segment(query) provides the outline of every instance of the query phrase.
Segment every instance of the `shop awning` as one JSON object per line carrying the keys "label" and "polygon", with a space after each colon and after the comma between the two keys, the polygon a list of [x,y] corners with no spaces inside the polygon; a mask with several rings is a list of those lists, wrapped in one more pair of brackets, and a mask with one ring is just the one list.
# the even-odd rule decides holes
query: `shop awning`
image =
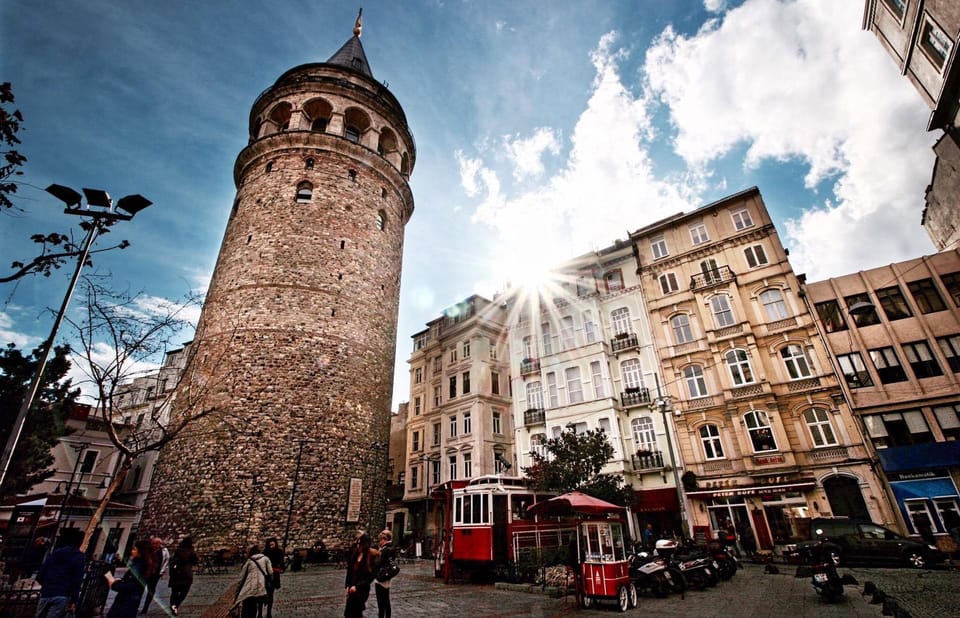
{"label": "shop awning", "polygon": [[638,490],[634,492],[634,500],[631,507],[634,512],[658,512],[679,511],[679,503],[677,492],[674,488],[659,488],[648,490]]}
{"label": "shop awning", "polygon": [[921,498],[927,498],[953,496],[957,496],[957,489],[951,478],[933,478],[931,479],[904,481],[891,481],[890,486],[899,502],[900,501]]}
{"label": "shop awning", "polygon": [[689,491],[685,492],[688,497],[700,499],[761,495],[773,495],[791,492],[804,491],[812,489],[816,486],[816,480],[812,478],[808,478],[777,484],[769,484],[765,483],[739,486],[727,488],[717,488]]}

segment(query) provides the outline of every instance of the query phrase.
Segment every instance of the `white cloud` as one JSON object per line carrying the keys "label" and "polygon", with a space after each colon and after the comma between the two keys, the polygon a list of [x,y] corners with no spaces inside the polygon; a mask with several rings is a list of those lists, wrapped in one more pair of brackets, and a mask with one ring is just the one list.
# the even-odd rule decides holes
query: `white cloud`
{"label": "white cloud", "polygon": [[38,345],[42,342],[41,338],[28,335],[13,329],[14,321],[12,317],[5,312],[0,311],[0,346],[5,346],[11,342],[19,349],[28,354],[31,350],[24,350],[27,348],[32,348]]}
{"label": "white cloud", "polygon": [[508,137],[504,137],[504,145],[508,156],[515,166],[513,173],[514,178],[519,181],[529,178],[538,178],[545,172],[542,158],[545,152],[555,155],[560,153],[560,136],[558,132],[546,127],[539,127],[529,138],[522,138],[518,136],[512,139]]}
{"label": "white cloud", "polygon": [[704,0],[704,7],[707,11],[716,13],[721,12],[726,9],[726,0]]}
{"label": "white cloud", "polygon": [[814,0],[791,2],[752,0],[726,14],[722,21],[709,21],[695,36],[687,38],[667,28],[648,52],[646,66],[648,87],[668,106],[676,132],[674,149],[694,168],[713,164],[740,145],[746,146],[745,167],[754,167],[765,161],[799,160],[807,165],[806,186],[813,189],[826,180],[832,183],[833,200],[801,205],[814,207],[779,230],[791,247],[793,267],[815,278],[837,275],[933,251],[918,224],[924,188],[930,173],[932,136],[924,132],[927,109],[872,34],[859,31],[861,6],[856,3],[825,3]]}

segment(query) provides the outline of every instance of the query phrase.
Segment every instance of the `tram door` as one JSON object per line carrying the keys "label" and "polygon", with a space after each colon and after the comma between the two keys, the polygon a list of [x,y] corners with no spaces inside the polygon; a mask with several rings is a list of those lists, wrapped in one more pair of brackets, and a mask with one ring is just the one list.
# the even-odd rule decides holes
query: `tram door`
{"label": "tram door", "polygon": [[508,513],[507,502],[507,496],[494,494],[493,497],[493,558],[495,563],[502,564],[508,562],[508,547],[509,541],[507,531],[507,517]]}

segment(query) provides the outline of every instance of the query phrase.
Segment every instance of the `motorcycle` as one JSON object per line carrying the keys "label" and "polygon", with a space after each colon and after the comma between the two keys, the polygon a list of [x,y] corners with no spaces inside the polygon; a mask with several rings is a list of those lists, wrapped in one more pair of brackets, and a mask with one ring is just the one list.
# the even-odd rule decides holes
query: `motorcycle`
{"label": "motorcycle", "polygon": [[637,591],[641,593],[648,592],[658,598],[666,597],[671,591],[672,574],[668,572],[666,566],[663,561],[642,551],[631,553],[628,557],[628,561],[630,577]]}
{"label": "motorcycle", "polygon": [[720,579],[726,581],[734,576],[738,568],[742,568],[737,557],[726,548],[723,544],[717,543],[711,543],[709,547],[709,555],[712,559],[717,570]]}
{"label": "motorcycle", "polygon": [[844,578],[840,576],[837,570],[837,561],[833,558],[838,554],[834,545],[820,541],[801,548],[801,557],[807,566],[797,568],[796,577],[810,576],[812,585],[819,595],[826,601],[832,603],[841,601],[844,596]]}

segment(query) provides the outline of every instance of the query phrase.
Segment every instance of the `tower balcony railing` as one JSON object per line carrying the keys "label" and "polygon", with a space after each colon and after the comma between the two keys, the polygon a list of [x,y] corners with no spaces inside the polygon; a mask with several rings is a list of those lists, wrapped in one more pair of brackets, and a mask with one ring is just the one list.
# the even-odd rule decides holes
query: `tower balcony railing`
{"label": "tower balcony railing", "polygon": [[627,350],[634,348],[639,347],[639,337],[634,333],[620,333],[610,340],[611,349],[614,353]]}
{"label": "tower balcony railing", "polygon": [[727,266],[720,266],[718,268],[696,274],[691,277],[691,291],[696,291],[706,289],[727,283],[735,280],[737,275]]}
{"label": "tower balcony railing", "polygon": [[521,375],[525,375],[533,373],[539,372],[541,366],[539,358],[525,358],[521,361],[520,368]]}
{"label": "tower balcony railing", "polygon": [[541,424],[545,424],[545,410],[542,408],[530,408],[524,411],[524,425],[527,426]]}
{"label": "tower balcony railing", "polygon": [[620,394],[621,405],[625,408],[638,406],[650,403],[650,394],[648,388],[629,388]]}

